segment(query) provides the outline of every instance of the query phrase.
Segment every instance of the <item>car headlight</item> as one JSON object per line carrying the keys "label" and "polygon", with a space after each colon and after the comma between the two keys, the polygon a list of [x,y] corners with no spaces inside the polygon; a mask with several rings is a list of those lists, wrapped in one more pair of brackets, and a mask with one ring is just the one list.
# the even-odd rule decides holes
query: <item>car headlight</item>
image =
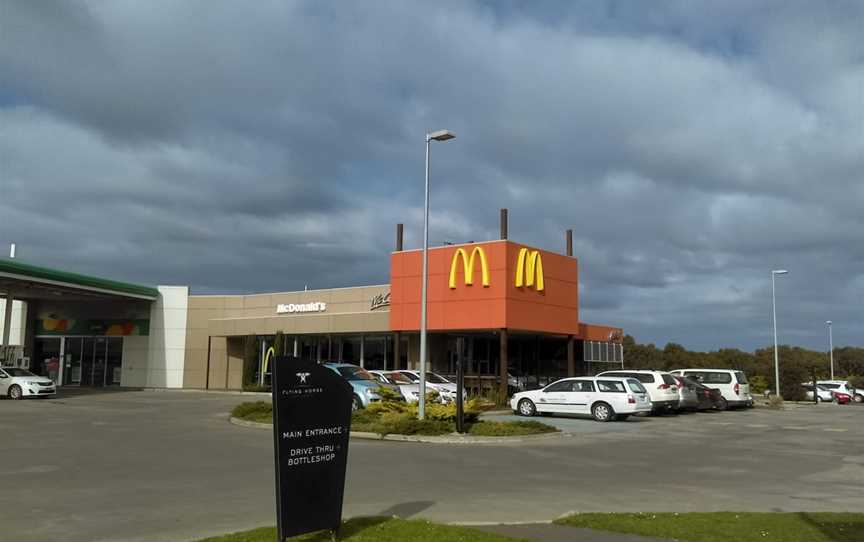
{"label": "car headlight", "polygon": [[27,381],[26,384],[31,385],[38,385],[38,382],[36,381]]}
{"label": "car headlight", "polygon": [[371,388],[367,388],[366,390],[366,394],[371,397],[372,396],[377,396],[378,394],[378,390]]}

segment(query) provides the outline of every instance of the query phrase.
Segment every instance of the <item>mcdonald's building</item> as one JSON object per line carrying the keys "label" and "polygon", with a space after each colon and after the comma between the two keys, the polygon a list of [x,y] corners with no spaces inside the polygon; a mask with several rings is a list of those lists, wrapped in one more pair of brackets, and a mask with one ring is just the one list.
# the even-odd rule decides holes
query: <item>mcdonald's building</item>
{"label": "mcdonald's building", "polygon": [[[422,249],[403,249],[402,225],[397,225],[396,246],[390,257],[390,284],[241,295],[196,295],[183,286],[155,287],[129,284],[0,260],[0,291],[14,301],[10,310],[0,311],[6,319],[5,359],[55,379],[61,386],[97,386],[238,389],[269,384],[269,359],[279,352],[311,360],[352,362],[370,369],[415,369],[420,355]],[[506,210],[502,210],[500,239],[428,248],[427,328],[429,370],[444,376],[454,375],[459,354],[466,363],[466,385],[472,389],[505,393],[507,389],[536,387],[568,375],[592,374],[623,363],[622,328],[584,323],[580,318],[578,260],[572,255],[572,236],[567,231],[560,253],[508,240]]]}

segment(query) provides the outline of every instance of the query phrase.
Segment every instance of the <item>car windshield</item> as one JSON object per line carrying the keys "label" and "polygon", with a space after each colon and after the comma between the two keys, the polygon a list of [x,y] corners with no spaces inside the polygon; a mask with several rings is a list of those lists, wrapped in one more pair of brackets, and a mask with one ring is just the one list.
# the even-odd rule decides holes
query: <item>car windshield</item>
{"label": "car windshield", "polygon": [[336,368],[341,376],[343,376],[346,380],[353,381],[368,380],[373,381],[377,380],[373,376],[364,369],[359,367],[352,367],[344,366]]}
{"label": "car windshield", "polygon": [[839,384],[826,384],[822,383],[824,384],[820,384],[820,387],[823,388],[833,389],[837,389],[840,387]]}
{"label": "car windshield", "polygon": [[401,373],[387,373],[386,376],[392,381],[398,384],[409,384],[413,383],[412,379]]}
{"label": "car windshield", "polygon": [[409,379],[412,382],[418,382],[419,380],[419,376],[412,373],[399,373]]}
{"label": "car windshield", "polygon": [[26,370],[18,368],[3,368],[3,371],[11,377],[25,377],[38,376]]}
{"label": "car windshield", "polygon": [[438,375],[434,373],[426,373],[426,380],[431,383],[440,384],[449,383],[449,381]]}

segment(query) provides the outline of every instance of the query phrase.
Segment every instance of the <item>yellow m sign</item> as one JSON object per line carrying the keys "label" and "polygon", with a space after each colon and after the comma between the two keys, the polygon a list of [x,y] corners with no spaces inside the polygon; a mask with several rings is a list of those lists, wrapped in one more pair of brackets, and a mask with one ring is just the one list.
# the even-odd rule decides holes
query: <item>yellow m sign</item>
{"label": "yellow m sign", "polygon": [[456,288],[456,278],[459,259],[462,261],[465,280],[465,285],[472,285],[473,281],[473,274],[475,262],[475,258],[479,257],[481,269],[481,279],[483,287],[489,287],[489,274],[488,265],[485,253],[481,246],[475,246],[472,251],[469,258],[464,248],[459,248],[455,253],[452,259],[449,277],[449,286],[452,290]]}
{"label": "yellow m sign", "polygon": [[529,286],[535,286],[537,291],[542,291],[545,289],[542,259],[539,251],[525,248],[521,248],[518,255],[516,270],[515,287]]}

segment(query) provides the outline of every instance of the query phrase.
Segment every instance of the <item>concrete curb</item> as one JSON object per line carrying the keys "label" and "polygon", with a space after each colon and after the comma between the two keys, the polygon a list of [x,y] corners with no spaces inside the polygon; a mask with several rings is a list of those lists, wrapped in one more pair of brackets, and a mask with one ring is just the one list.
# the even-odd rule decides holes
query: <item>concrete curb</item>
{"label": "concrete curb", "polygon": [[[351,431],[350,437],[356,439],[401,442],[410,442],[436,444],[454,444],[469,445],[530,443],[540,441],[572,437],[572,434],[561,432],[532,435],[505,437],[483,437],[452,434],[439,436],[424,436],[389,434],[389,435],[367,432]],[[260,429],[273,430],[272,424],[249,421],[230,416],[230,423],[239,426]]]}

